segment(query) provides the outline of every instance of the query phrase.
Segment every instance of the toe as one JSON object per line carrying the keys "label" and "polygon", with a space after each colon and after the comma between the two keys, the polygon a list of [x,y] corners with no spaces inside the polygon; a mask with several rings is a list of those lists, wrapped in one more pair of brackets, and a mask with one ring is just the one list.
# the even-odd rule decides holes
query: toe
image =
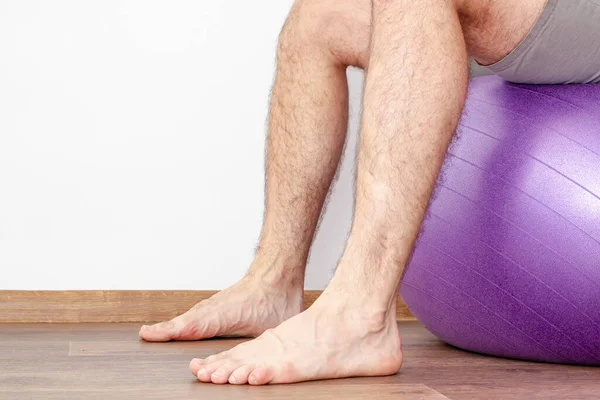
{"label": "toe", "polygon": [[229,361],[224,364],[220,367],[214,372],[212,373],[211,378],[211,382],[218,384],[223,384],[228,382],[231,374],[240,364],[240,362],[234,361]]}
{"label": "toe", "polygon": [[189,365],[189,368],[193,375],[196,376],[198,375],[198,371],[205,365],[206,361],[201,359],[195,359],[192,359]]}
{"label": "toe", "polygon": [[264,385],[269,383],[273,379],[274,375],[273,371],[271,369],[263,368],[255,368],[250,374],[248,378],[248,383],[252,385]]}
{"label": "toe", "polygon": [[143,326],[140,332],[140,337],[147,341],[152,341],[159,342],[168,341],[174,338],[179,324],[182,323],[177,319],[181,317],[178,317],[172,320],[159,323],[149,326]]}
{"label": "toe", "polygon": [[144,332],[150,327],[147,325],[143,325],[140,329],[138,333],[141,340],[142,339],[144,338]]}
{"label": "toe", "polygon": [[248,378],[251,372],[254,370],[255,366],[250,364],[248,365],[244,365],[234,370],[231,374],[229,378],[229,383],[234,384],[239,384],[239,385],[248,383]]}
{"label": "toe", "polygon": [[197,377],[200,381],[205,382],[212,382],[212,374],[229,360],[221,359],[223,360],[217,360],[211,363],[207,363],[199,369],[197,373]]}

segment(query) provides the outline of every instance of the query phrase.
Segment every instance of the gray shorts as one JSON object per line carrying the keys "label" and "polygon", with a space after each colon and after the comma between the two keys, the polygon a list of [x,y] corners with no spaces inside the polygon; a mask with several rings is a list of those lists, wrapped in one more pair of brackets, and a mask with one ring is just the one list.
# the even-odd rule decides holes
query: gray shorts
{"label": "gray shorts", "polygon": [[508,55],[497,63],[485,67],[495,74],[510,82],[534,84],[600,83],[600,0],[548,0],[540,17],[524,40]]}

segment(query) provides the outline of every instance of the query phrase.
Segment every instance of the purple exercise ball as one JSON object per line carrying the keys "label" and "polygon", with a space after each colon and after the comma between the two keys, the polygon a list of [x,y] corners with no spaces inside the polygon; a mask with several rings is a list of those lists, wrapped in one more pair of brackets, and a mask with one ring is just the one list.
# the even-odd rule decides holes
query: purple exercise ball
{"label": "purple exercise ball", "polygon": [[497,77],[482,77],[471,80],[464,113],[432,198],[422,230],[400,285],[400,293],[412,313],[438,338],[456,347],[483,354],[536,361],[600,366],[600,85],[537,86],[510,84]]}

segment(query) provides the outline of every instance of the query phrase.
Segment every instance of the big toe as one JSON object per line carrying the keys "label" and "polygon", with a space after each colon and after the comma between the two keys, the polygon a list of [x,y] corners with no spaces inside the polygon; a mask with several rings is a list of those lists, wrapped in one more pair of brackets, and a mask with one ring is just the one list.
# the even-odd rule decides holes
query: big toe
{"label": "big toe", "polygon": [[204,360],[198,359],[195,358],[190,361],[189,368],[191,372],[194,376],[198,376],[198,372],[205,364]]}
{"label": "big toe", "polygon": [[147,341],[162,342],[171,340],[177,337],[178,332],[181,328],[176,317],[176,319],[155,324],[150,326],[146,325],[142,326],[139,332],[140,338]]}

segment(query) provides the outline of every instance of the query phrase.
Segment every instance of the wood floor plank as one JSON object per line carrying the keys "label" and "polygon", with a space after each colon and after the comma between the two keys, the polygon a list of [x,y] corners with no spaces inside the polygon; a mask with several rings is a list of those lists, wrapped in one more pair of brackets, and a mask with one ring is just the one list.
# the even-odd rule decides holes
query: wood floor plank
{"label": "wood floor plank", "polygon": [[380,400],[449,400],[446,396],[424,385],[414,384],[380,384],[376,389],[371,386],[346,385],[341,384],[334,387],[321,385],[317,383],[309,382],[295,385],[257,387],[193,383],[185,387],[178,385],[172,384],[140,390],[138,387],[106,388],[99,387],[93,390],[85,389],[70,389],[58,391],[46,388],[39,388],[28,391],[26,395],[21,391],[0,389],[0,394],[12,399],[112,399],[116,400],[147,399],[212,399],[216,400],[225,399],[263,400],[288,399],[305,399],[318,400],[347,399],[366,400],[376,398]]}
{"label": "wood floor plank", "polygon": [[378,378],[359,378],[310,382],[292,385],[277,385],[260,387],[202,384],[189,373],[188,364],[191,358],[208,356],[230,348],[247,339],[222,339],[193,342],[148,343],[138,340],[138,323],[100,324],[0,324],[0,399],[103,399],[239,399],[307,399],[488,400],[510,399],[553,400],[575,399],[583,400],[600,398],[600,368],[556,365],[500,359],[464,352],[440,342],[417,322],[400,322],[405,360],[402,370],[394,376]]}
{"label": "wood floor plank", "polygon": [[204,346],[198,346],[198,342],[171,342],[159,344],[140,341],[136,341],[133,339],[124,341],[73,341],[69,343],[69,350],[68,355],[74,357],[104,356],[123,355],[133,355],[142,357],[149,356],[161,356],[167,354],[190,354],[190,352],[194,352],[199,355],[195,357],[204,357],[202,348],[206,349],[206,355],[210,355],[216,352],[224,351],[240,343],[250,339],[213,339],[203,342]]}
{"label": "wood floor plank", "polygon": [[[186,311],[197,303],[214,295],[218,291],[152,291],[134,290],[112,291],[0,291],[0,323],[88,323],[119,322],[147,322],[168,320]],[[397,314],[398,320],[415,320],[398,295]],[[305,291],[305,307],[307,308],[318,298],[322,291]]]}
{"label": "wood floor plank", "polygon": [[379,400],[449,400],[445,396],[423,385],[382,385],[377,388],[375,393],[372,387],[357,387],[353,385],[338,385],[334,391],[331,387],[303,384],[284,388],[275,386],[269,387],[213,387],[205,384],[203,388],[196,387],[183,390],[180,386],[170,385],[162,387],[163,390],[145,390],[141,396],[139,389],[101,389],[97,391],[81,390],[73,390],[57,391],[46,389],[28,392],[25,396],[22,391],[0,390],[0,394],[4,395],[8,399],[18,400],[23,399],[34,400],[38,399],[51,400],[80,399],[101,400],[112,399],[117,400],[146,399],[209,399],[213,400],[228,399],[260,400],[291,399],[309,399],[320,400],[343,399],[369,400],[375,397]]}

